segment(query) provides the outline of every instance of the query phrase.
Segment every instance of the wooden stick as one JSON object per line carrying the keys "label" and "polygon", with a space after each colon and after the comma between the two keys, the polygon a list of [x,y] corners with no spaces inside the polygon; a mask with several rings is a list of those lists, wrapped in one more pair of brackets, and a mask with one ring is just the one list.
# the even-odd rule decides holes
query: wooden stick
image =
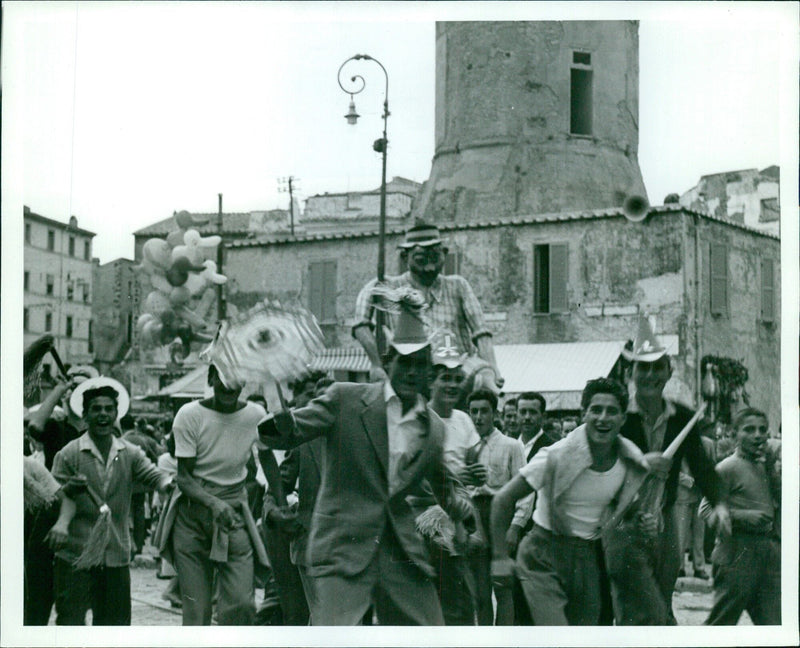
{"label": "wooden stick", "polygon": [[704,414],[707,404],[705,401],[698,409],[694,415],[686,425],[670,444],[663,454],[665,458],[670,459],[674,456],[681,445],[693,428],[697,422]]}

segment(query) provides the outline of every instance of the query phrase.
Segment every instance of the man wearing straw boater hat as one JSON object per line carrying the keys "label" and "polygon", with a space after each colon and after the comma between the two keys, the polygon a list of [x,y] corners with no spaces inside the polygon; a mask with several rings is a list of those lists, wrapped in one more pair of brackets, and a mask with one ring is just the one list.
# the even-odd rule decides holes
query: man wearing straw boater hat
{"label": "man wearing straw boater hat", "polygon": [[[496,362],[491,333],[485,323],[481,306],[467,280],[459,275],[442,275],[448,250],[436,226],[418,221],[406,233],[403,242],[399,244],[401,259],[409,269],[399,276],[386,276],[381,285],[391,289],[403,289],[412,288],[422,293],[427,307],[422,315],[429,333],[442,330],[452,331],[458,346],[470,355],[476,355],[493,368],[497,387],[502,387],[503,382]],[[379,281],[375,279],[367,283],[358,295],[356,303],[356,322],[352,330],[353,335],[364,348],[372,364],[372,375],[385,378],[374,332],[374,293]],[[394,329],[397,323],[395,317],[390,317],[389,327]]]}
{"label": "man wearing straw boater hat", "polygon": [[129,568],[131,548],[128,526],[133,484],[139,482],[150,488],[163,490],[172,479],[152,463],[140,448],[115,436],[115,423],[128,409],[129,397],[124,387],[114,379],[102,376],[85,380],[76,387],[70,399],[70,407],[84,419],[88,429],[83,435],[64,446],[55,456],[52,473],[61,484],[83,483],[86,487],[74,494],[75,513],[68,525],[60,525],[62,517],[51,532],[52,542],[59,547],[55,555],[55,600],[57,625],[84,625],[87,610],[92,609],[92,625],[131,625],[130,575]]}
{"label": "man wearing straw boater hat", "polygon": [[663,455],[680,433],[698,418],[690,409],[663,397],[663,390],[672,373],[672,367],[666,349],[654,334],[647,318],[641,317],[632,349],[622,353],[633,363],[632,376],[635,396],[630,399],[627,418],[619,433],[634,442],[642,451],[651,469],[661,480],[657,498],[653,498],[650,511],[642,514],[648,518],[643,522],[640,515],[636,523],[624,523],[611,533],[606,544],[606,557],[611,583],[617,625],[676,625],[672,609],[672,596],[681,563],[675,508],[678,481],[681,464],[685,458],[696,484],[712,505],[723,527],[730,528],[730,520],[727,507],[720,499],[720,483],[712,462],[703,449],[698,430],[693,427],[670,459]]}
{"label": "man wearing straw boater hat", "polygon": [[401,308],[392,344],[387,355],[388,381],[377,383],[335,383],[304,407],[271,415],[258,426],[263,440],[272,447],[286,450],[318,437],[325,438],[325,462],[308,540],[308,572],[315,580],[316,600],[312,602],[312,623],[316,625],[357,625],[373,603],[380,623],[387,625],[441,625],[443,621],[426,545],[416,529],[416,512],[407,499],[433,492],[441,507],[457,522],[472,515],[467,499],[458,492],[459,484],[446,466],[443,454],[444,425],[422,395],[426,392],[431,370],[431,349],[420,315],[404,304]]}

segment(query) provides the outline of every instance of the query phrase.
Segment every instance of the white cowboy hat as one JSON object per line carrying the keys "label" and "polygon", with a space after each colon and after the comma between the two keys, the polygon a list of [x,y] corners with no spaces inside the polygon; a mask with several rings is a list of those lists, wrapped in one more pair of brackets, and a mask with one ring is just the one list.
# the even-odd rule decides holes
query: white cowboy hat
{"label": "white cowboy hat", "polygon": [[124,386],[118,381],[110,377],[104,376],[98,376],[100,377],[90,378],[77,385],[71,394],[69,403],[70,407],[77,416],[83,417],[83,395],[85,391],[106,386],[113,388],[118,393],[117,404],[117,420],[121,418],[128,412],[130,404],[130,397]]}
{"label": "white cowboy hat", "polygon": [[648,319],[642,316],[639,320],[637,333],[632,346],[631,350],[623,349],[622,353],[625,358],[633,362],[654,362],[666,354],[667,350],[654,333]]}

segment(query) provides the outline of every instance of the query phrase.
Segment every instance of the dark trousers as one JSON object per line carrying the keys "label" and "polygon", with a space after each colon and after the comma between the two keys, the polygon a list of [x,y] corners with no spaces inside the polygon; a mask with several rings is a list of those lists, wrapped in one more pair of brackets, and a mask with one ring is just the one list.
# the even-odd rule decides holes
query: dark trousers
{"label": "dark trousers", "polygon": [[140,554],[143,549],[147,533],[145,513],[145,499],[147,496],[147,492],[134,492],[131,497],[131,511],[133,548],[132,550],[134,554]]}
{"label": "dark trousers", "polygon": [[57,514],[48,508],[35,514],[26,512],[24,522],[24,625],[44,626],[48,624],[54,600],[54,554],[44,540],[49,529],[55,521]]}
{"label": "dark trousers", "polygon": [[676,520],[674,508],[664,509],[664,530],[653,538],[646,537],[631,525],[625,524],[611,531],[605,543],[606,562],[611,583],[615,616],[617,625],[677,625],[672,612],[672,597],[681,562]]}
{"label": "dark trousers", "polygon": [[309,617],[309,609],[299,571],[296,565],[292,564],[290,556],[290,536],[278,528],[263,525],[261,534],[270,563],[277,588],[283,615],[283,625],[308,625]]}
{"label": "dark trousers", "polygon": [[536,625],[599,625],[603,606],[601,555],[599,551],[599,542],[557,535],[537,525],[520,543],[516,564],[517,574],[529,605],[531,615]]}
{"label": "dark trousers", "polygon": [[120,567],[103,567],[86,570],[75,569],[69,562],[56,558],[54,571],[56,616],[56,625],[86,625],[86,611],[92,609],[92,626],[104,626],[131,625],[130,571],[128,566]]}
{"label": "dark trousers", "polygon": [[387,525],[374,559],[365,570],[354,576],[329,575],[315,577],[317,604],[312,611],[312,621],[314,625],[359,625],[373,602],[380,625],[443,625],[442,611],[433,582],[408,557]]}
{"label": "dark trousers", "polygon": [[444,619],[445,625],[462,626],[475,625],[475,586],[467,558],[461,555],[452,555],[446,550],[432,543],[431,554],[433,564],[436,570],[436,577],[435,584],[438,593]]}
{"label": "dark trousers", "polygon": [[714,604],[705,625],[736,625],[743,611],[747,611],[754,625],[781,625],[781,568],[780,543],[776,540],[766,537],[741,535],[737,534],[726,541],[730,544],[730,550],[724,564],[714,564]]}

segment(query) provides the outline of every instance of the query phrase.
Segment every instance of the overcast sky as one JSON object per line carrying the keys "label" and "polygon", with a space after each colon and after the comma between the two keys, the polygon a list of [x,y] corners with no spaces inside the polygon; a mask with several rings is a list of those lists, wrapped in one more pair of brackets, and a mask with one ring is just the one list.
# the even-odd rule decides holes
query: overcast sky
{"label": "overcast sky", "polygon": [[[103,263],[133,253],[133,231],[183,210],[216,212],[219,192],[226,212],[286,208],[289,196],[278,193],[278,177],[295,175],[301,199],[316,193],[376,188],[380,181],[380,158],[370,145],[380,134],[384,80],[377,65],[358,63],[368,86],[355,100],[362,118],[355,128],[343,120],[350,99],[337,85],[337,67],[351,55],[364,52],[380,60],[388,71],[390,104],[388,173],[424,182],[429,174],[434,143],[435,19],[640,18],[640,164],[651,203],[660,205],[667,193],[687,191],[704,174],[780,163],[782,146],[796,153],[797,141],[781,135],[781,60],[796,60],[797,5],[669,4],[601,3],[601,10],[576,3],[533,5],[467,3],[467,7],[417,4],[302,5],[291,3],[58,3],[4,4],[3,99],[22,107],[18,144],[22,201],[37,213],[63,221],[76,214],[80,226],[96,232],[94,252]],[[796,63],[788,68],[790,84],[796,84]]]}

